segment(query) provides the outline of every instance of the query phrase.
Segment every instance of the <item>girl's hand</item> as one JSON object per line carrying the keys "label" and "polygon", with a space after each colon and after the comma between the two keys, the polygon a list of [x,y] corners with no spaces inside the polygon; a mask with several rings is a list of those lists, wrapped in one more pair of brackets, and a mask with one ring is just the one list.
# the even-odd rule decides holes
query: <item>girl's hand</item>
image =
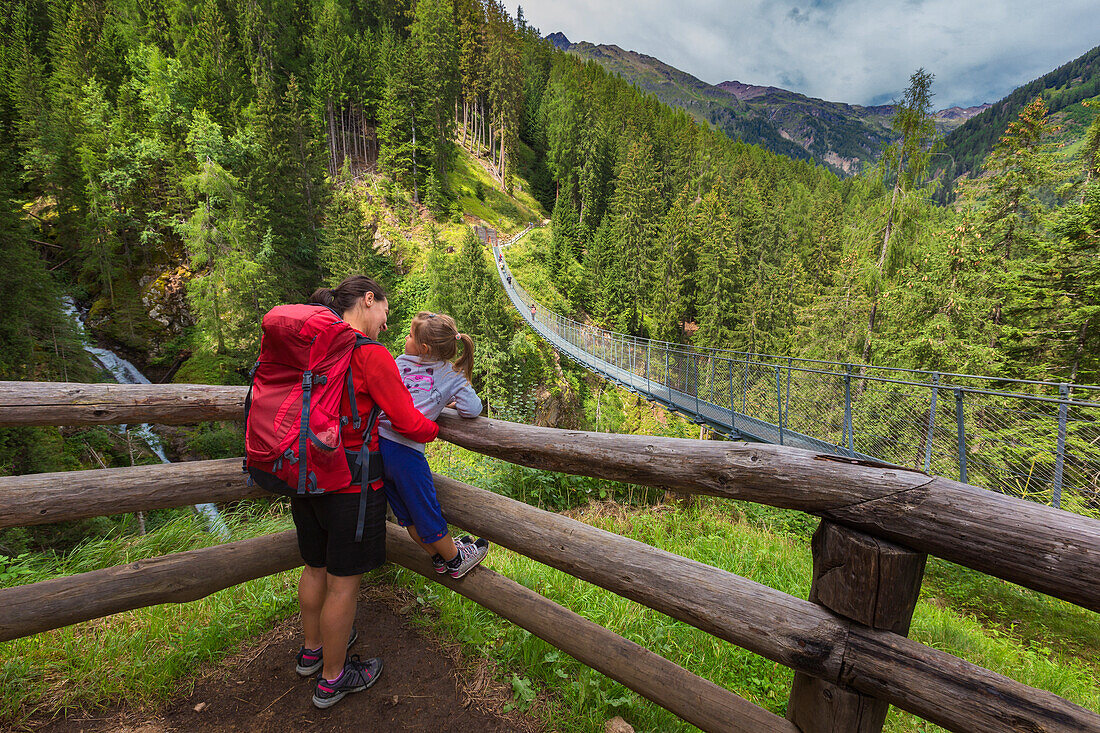
{"label": "girl's hand", "polygon": [[451,400],[446,406],[447,408],[452,409],[456,409],[457,404],[456,400]]}

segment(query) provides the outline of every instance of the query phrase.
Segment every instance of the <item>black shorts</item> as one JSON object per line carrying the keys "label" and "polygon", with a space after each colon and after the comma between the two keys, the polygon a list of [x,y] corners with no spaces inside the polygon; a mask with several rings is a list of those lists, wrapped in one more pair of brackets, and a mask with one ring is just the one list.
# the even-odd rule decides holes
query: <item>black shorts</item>
{"label": "black shorts", "polygon": [[317,568],[325,568],[329,574],[336,576],[351,576],[365,573],[382,565],[386,562],[385,531],[386,501],[384,491],[367,489],[366,493],[366,510],[362,541],[355,543],[360,497],[359,493],[328,494],[312,497],[291,497],[291,506],[301,556],[307,565]]}

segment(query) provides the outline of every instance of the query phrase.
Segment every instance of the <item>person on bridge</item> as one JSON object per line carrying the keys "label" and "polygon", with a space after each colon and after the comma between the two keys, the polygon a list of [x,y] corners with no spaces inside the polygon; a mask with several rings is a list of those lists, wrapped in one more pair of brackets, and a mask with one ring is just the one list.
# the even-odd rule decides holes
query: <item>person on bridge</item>
{"label": "person on bridge", "polygon": [[[482,561],[489,550],[485,540],[453,540],[438,500],[430,468],[424,456],[424,444],[398,434],[385,415],[380,421],[379,433],[386,497],[398,522],[431,557],[436,573],[448,573],[454,578],[462,578]],[[461,417],[476,418],[482,411],[482,402],[470,384],[474,347],[473,339],[467,334],[460,333],[453,318],[443,314],[419,312],[412,321],[405,342],[404,354],[397,357],[397,366],[416,407],[428,419],[437,419],[445,405],[453,404]],[[455,361],[460,342],[463,347],[462,355]]]}
{"label": "person on bridge", "polygon": [[[290,499],[300,552],[305,564],[298,589],[304,640],[296,658],[298,675],[310,676],[320,671],[312,700],[317,708],[329,708],[348,694],[373,686],[382,670],[382,659],[361,660],[358,655],[346,656],[357,635],[353,628],[361,575],[386,563],[385,500],[381,478],[363,487],[361,478],[353,477],[353,483],[343,490]],[[374,281],[362,275],[351,275],[333,289],[317,289],[309,302],[329,307],[360,334],[373,340],[355,349],[351,366],[355,410],[365,417],[378,405],[387,415],[391,429],[411,440],[425,442],[435,439],[439,427],[416,409],[399,375],[394,359],[385,346],[374,341],[387,325],[389,306],[384,290]],[[340,435],[347,452],[358,453],[364,442],[377,451],[378,434],[376,423],[365,420],[344,422]],[[366,492],[362,539],[355,542],[362,492]],[[345,391],[339,414],[352,415],[352,396]]]}

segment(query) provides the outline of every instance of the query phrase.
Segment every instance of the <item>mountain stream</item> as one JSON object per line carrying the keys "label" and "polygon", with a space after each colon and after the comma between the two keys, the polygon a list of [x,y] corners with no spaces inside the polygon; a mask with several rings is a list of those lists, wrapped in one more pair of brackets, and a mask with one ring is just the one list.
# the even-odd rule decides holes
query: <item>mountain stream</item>
{"label": "mountain stream", "polygon": [[[65,311],[72,319],[83,340],[85,351],[114,377],[115,381],[121,384],[151,384],[150,380],[143,375],[132,363],[109,350],[88,344],[81,314],[72,301],[66,298],[64,303]],[[224,541],[230,539],[230,532],[223,518],[215,505],[211,503],[193,505],[195,510],[203,517],[207,526],[207,530]],[[163,463],[171,463],[166,455],[160,438],[152,430],[149,424],[142,424],[131,430]],[[119,429],[126,431],[128,426],[122,424]]]}

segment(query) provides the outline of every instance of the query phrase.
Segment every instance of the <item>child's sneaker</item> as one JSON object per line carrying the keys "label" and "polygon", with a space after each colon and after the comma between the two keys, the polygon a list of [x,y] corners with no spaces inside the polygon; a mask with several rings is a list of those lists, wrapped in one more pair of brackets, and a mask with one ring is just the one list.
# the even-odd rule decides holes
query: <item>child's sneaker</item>
{"label": "child's sneaker", "polygon": [[455,579],[462,578],[471,570],[482,562],[488,553],[488,542],[480,538],[476,541],[470,544],[465,543],[457,545],[458,553],[454,559],[446,563],[447,572]]}
{"label": "child's sneaker", "polygon": [[338,702],[347,694],[364,690],[373,685],[377,680],[383,668],[383,664],[381,658],[371,658],[365,661],[360,660],[359,655],[352,655],[346,662],[341,675],[335,680],[330,682],[321,677],[318,681],[312,699],[313,704],[318,708],[324,709],[330,707]]}
{"label": "child's sneaker", "polygon": [[[320,648],[313,650],[308,650],[304,646],[299,649],[296,659],[296,672],[303,677],[308,677],[313,675],[320,671],[323,666],[323,650]],[[350,649],[357,639],[358,635],[357,630],[353,628],[348,641],[347,648]]]}
{"label": "child's sneaker", "polygon": [[[442,574],[448,572],[447,563],[440,554],[436,553],[431,558],[433,567],[438,574]],[[456,549],[461,545],[474,543],[474,539],[468,535],[464,535],[455,539]],[[478,542],[485,542],[479,538]]]}

